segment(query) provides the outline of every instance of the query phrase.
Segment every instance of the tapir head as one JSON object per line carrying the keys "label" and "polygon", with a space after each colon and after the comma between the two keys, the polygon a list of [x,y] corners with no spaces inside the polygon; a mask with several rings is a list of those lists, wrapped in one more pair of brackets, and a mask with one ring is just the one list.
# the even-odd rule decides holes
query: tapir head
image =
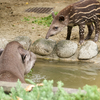
{"label": "tapir head", "polygon": [[51,24],[47,34],[45,38],[48,39],[49,37],[54,35],[60,32],[60,30],[61,32],[63,28],[68,25],[68,16],[66,16],[62,14],[58,13],[56,17],[53,11],[52,15],[53,19],[53,20]]}

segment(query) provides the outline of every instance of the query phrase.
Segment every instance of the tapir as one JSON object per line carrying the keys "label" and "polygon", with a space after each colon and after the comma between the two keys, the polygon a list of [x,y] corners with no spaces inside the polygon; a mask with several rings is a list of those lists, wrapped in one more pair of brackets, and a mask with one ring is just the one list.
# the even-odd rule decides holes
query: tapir
{"label": "tapir", "polygon": [[11,41],[13,42],[9,42],[6,46],[4,50],[2,49],[0,49],[0,81],[15,82],[17,82],[18,78],[22,83],[25,83],[24,76],[26,74],[30,72],[31,68],[33,68],[34,65],[36,60],[36,55],[33,53],[24,49],[22,45],[18,42],[16,41]]}
{"label": "tapir", "polygon": [[[54,35],[60,32],[63,28],[67,26],[67,35],[66,39],[69,40],[70,40],[71,33],[73,26],[74,26],[78,25],[79,27],[79,42],[81,45],[84,41],[84,26],[87,25],[89,33],[88,31],[88,33],[86,37],[86,39],[90,39],[91,36],[93,32],[94,28],[95,25],[95,36],[94,40],[95,42],[98,41],[100,28],[100,2],[96,0],[81,0],[78,2],[74,3],[70,5],[69,5],[62,10],[55,16],[53,12],[52,14],[53,20],[51,24],[49,29],[45,38],[48,39],[49,37]],[[94,27],[93,25],[94,23]]]}

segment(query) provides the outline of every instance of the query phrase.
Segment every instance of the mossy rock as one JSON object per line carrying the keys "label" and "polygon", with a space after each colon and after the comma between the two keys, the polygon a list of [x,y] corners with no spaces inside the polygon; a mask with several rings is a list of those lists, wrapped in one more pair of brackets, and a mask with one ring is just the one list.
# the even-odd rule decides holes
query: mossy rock
{"label": "mossy rock", "polygon": [[59,42],[58,42],[56,46],[56,47],[55,51],[56,49],[56,54],[59,56],[57,57],[66,58],[70,57],[74,55],[76,51],[78,46],[77,45],[77,44],[69,40],[63,40]]}
{"label": "mossy rock", "polygon": [[44,39],[42,38],[37,40],[32,44],[31,49],[31,51],[35,53],[36,54],[43,56],[49,55],[53,50],[56,43],[53,41],[48,39]]}
{"label": "mossy rock", "polygon": [[91,58],[95,57],[98,53],[98,48],[96,43],[92,41],[88,41],[83,45],[82,45],[79,51],[79,54],[78,59],[85,60],[91,59]]}
{"label": "mossy rock", "polygon": [[31,44],[31,39],[29,37],[25,36],[17,36],[19,37],[15,37],[14,41],[18,41],[22,46],[23,44],[24,49],[28,50],[30,48]]}
{"label": "mossy rock", "polygon": [[4,49],[8,42],[5,38],[0,38],[0,49]]}

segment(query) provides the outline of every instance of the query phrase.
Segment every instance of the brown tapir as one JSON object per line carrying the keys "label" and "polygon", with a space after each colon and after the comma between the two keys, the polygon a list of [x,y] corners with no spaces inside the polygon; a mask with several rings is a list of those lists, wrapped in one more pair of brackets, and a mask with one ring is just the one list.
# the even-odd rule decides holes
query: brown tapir
{"label": "brown tapir", "polygon": [[18,79],[22,82],[25,83],[24,76],[25,74],[29,73],[29,72],[34,65],[36,60],[36,58],[35,54],[29,51],[25,50],[21,44],[16,41],[11,41],[13,42],[9,42],[6,46],[4,50],[5,51],[1,50],[0,63],[0,81],[16,82]]}
{"label": "brown tapir", "polygon": [[62,10],[55,16],[54,13],[52,13],[53,19],[52,23],[50,27],[46,36],[46,39],[50,38],[49,37],[54,35],[58,33],[66,26],[68,27],[67,30],[68,28],[67,38],[65,39],[70,40],[70,38],[72,27],[78,25],[79,27],[79,33],[80,41],[79,39],[80,44],[83,43],[84,39],[84,25],[87,25],[88,27],[88,29],[89,31],[87,36],[86,39],[90,39],[91,35],[93,31],[93,22],[95,26],[95,36],[94,41],[96,42],[98,40],[100,29],[100,2],[96,0],[80,0],[80,1],[75,3],[68,6]]}

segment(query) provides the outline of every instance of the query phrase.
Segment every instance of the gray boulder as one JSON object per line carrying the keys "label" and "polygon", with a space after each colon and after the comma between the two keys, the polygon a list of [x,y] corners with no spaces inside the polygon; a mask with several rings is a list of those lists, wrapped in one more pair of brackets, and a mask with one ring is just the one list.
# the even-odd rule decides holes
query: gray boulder
{"label": "gray boulder", "polygon": [[56,54],[59,56],[57,57],[66,58],[70,57],[74,55],[76,51],[78,46],[77,45],[77,44],[69,40],[63,40],[59,42],[58,42],[56,46],[56,47],[55,51],[56,49]]}
{"label": "gray boulder", "polygon": [[78,58],[80,59],[84,59],[84,60],[93,58],[94,57],[98,54],[98,48],[96,43],[92,41],[88,41],[83,45],[82,45],[79,51],[79,55]]}
{"label": "gray boulder", "polygon": [[17,36],[19,37],[15,37],[14,41],[18,41],[22,46],[23,44],[24,49],[29,50],[29,49],[31,45],[31,39],[29,37],[25,36]]}
{"label": "gray boulder", "polygon": [[36,54],[43,56],[49,55],[53,50],[56,43],[54,41],[47,39],[41,39],[43,38],[37,40],[32,44],[31,49],[31,51],[35,53]]}
{"label": "gray boulder", "polygon": [[8,42],[5,38],[0,38],[0,50],[1,48],[4,49]]}

